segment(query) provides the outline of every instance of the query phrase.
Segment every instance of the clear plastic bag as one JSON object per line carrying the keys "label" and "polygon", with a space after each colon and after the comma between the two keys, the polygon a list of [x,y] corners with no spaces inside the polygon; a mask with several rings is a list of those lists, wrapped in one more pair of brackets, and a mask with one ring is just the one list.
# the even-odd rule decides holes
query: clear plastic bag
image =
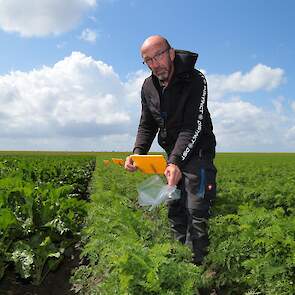
{"label": "clear plastic bag", "polygon": [[137,187],[139,204],[142,206],[151,206],[149,210],[151,211],[153,208],[164,202],[168,202],[172,200],[180,199],[180,190],[177,189],[176,186],[170,186],[164,183],[158,175],[154,175],[138,185]]}

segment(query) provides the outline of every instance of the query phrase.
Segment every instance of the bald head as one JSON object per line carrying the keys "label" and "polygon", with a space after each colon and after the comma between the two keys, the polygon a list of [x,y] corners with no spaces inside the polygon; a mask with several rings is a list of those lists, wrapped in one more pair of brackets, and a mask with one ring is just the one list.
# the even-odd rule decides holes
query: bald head
{"label": "bald head", "polygon": [[173,62],[175,57],[175,51],[171,47],[168,41],[163,37],[159,35],[154,35],[147,38],[143,43],[141,47],[141,55],[144,61],[148,66],[156,77],[160,80],[163,85],[168,85],[171,78],[174,70],[174,66]]}
{"label": "bald head", "polygon": [[163,37],[159,35],[154,35],[149,37],[143,42],[143,43],[141,47],[141,54],[147,50],[152,47],[153,49],[154,47],[161,48],[169,48],[171,47],[168,41]]}

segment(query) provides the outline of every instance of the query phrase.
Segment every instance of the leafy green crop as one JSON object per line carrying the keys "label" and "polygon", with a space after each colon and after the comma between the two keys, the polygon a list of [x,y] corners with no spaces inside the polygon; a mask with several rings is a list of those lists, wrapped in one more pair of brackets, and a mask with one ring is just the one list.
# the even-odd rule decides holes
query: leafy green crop
{"label": "leafy green crop", "polygon": [[112,166],[108,168],[103,167],[98,162],[93,184],[93,192],[87,220],[87,225],[83,233],[85,244],[83,255],[89,261],[89,265],[84,265],[77,269],[73,278],[74,289],[82,294],[186,294],[199,294],[197,289],[201,284],[201,268],[191,264],[191,253],[190,249],[171,239],[165,209],[162,207],[153,212],[148,212],[139,208],[136,202],[136,194],[135,184],[143,180],[143,176],[139,173],[131,175],[121,168]]}
{"label": "leafy green crop", "polygon": [[[138,207],[136,187],[146,177],[139,173],[126,173],[123,168],[112,165],[102,166],[103,160],[112,157],[123,157],[127,155],[106,153],[97,155],[97,167],[91,186],[91,199],[89,203],[85,202],[89,193],[87,185],[92,175],[94,163],[89,156],[72,156],[0,155],[0,279],[4,274],[7,266],[12,264],[20,275],[36,284],[40,283],[49,271],[56,268],[70,245],[82,237],[83,246],[82,258],[84,262],[75,272],[72,278],[73,288],[78,294],[141,294],[146,295],[167,294],[199,294],[199,288],[216,289],[218,293],[225,295],[291,295],[295,294],[295,283],[294,279],[295,267],[295,154],[218,154],[215,162],[218,169],[218,192],[209,225],[210,241],[209,252],[202,267],[197,267],[191,264],[191,250],[171,239],[165,205],[150,212]],[[82,236],[80,232],[83,226]]]}
{"label": "leafy green crop", "polygon": [[[209,252],[202,267],[196,267],[190,263],[190,249],[170,239],[166,208],[163,206],[150,213],[138,207],[136,200],[136,185],[145,179],[140,173],[128,174],[123,169],[112,165],[105,167],[98,165],[93,184],[93,191],[85,230],[83,231],[84,247],[83,257],[88,263],[78,268],[72,279],[75,291],[80,294],[198,294],[198,288],[216,289],[220,294],[231,295],[282,295],[295,295],[295,213],[295,154],[218,154],[216,160],[218,171],[218,192],[210,224],[210,241]],[[98,163],[102,163],[103,156],[97,158]]]}
{"label": "leafy green crop", "polygon": [[87,189],[95,163],[91,158],[36,157],[4,156],[0,160],[0,173],[2,177],[0,183],[0,278],[4,275],[6,267],[10,264],[14,264],[15,270],[22,278],[31,280],[33,284],[39,285],[49,271],[56,268],[63,257],[65,249],[80,239],[79,233],[85,221]]}
{"label": "leafy green crop", "polygon": [[225,154],[217,157],[216,162],[218,169],[218,194],[216,203],[213,211],[214,215],[210,222],[210,230],[211,244],[209,248],[209,254],[206,258],[206,267],[215,274],[210,286],[221,289],[226,294],[265,294],[270,295],[295,294],[295,283],[294,279],[295,267],[295,216],[294,212],[295,204],[295,154]]}

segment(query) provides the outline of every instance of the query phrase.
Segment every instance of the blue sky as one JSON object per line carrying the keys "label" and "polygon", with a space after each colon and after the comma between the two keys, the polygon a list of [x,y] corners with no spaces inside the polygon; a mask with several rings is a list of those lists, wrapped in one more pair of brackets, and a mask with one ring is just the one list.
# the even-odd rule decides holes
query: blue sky
{"label": "blue sky", "polygon": [[[295,99],[294,90],[295,68],[294,21],[295,2],[290,0],[280,1],[240,1],[227,0],[196,1],[90,0],[0,0],[0,150],[131,150],[134,142],[140,111],[140,90],[142,82],[150,73],[141,62],[139,47],[146,37],[157,33],[165,36],[175,48],[191,50],[200,53],[196,67],[204,72],[208,80],[209,92],[208,103],[217,139],[217,151],[295,151]],[[158,150],[158,146],[154,144],[153,149]]]}

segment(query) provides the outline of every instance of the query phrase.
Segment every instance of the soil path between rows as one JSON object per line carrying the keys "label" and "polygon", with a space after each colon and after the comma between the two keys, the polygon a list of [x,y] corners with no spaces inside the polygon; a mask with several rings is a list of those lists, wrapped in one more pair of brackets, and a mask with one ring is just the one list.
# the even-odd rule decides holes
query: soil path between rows
{"label": "soil path between rows", "polygon": [[75,293],[70,290],[71,286],[69,282],[72,270],[79,265],[79,251],[75,251],[70,257],[65,257],[59,266],[57,270],[48,274],[40,286],[35,286],[17,278],[15,273],[12,269],[7,271],[4,277],[0,282],[0,295],[74,295]]}

